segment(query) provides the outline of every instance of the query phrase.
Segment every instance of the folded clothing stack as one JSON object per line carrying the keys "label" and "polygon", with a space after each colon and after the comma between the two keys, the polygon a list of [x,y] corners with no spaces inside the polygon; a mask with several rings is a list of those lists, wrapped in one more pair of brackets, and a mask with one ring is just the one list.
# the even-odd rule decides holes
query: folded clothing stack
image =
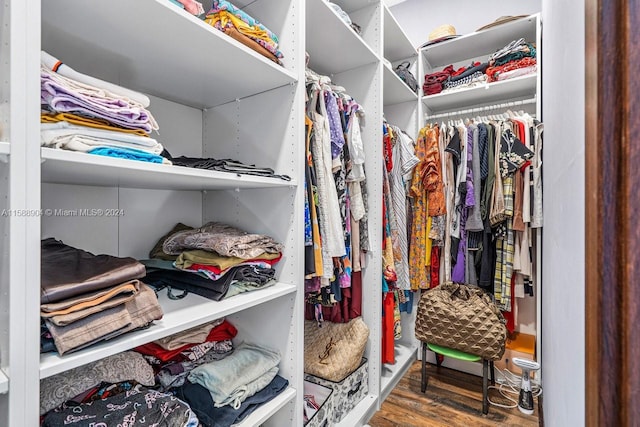
{"label": "folded clothing stack", "polygon": [[79,73],[47,53],[41,52],[41,145],[49,147],[113,157],[157,163],[171,164],[168,160],[159,155],[163,150],[162,145],[148,135],[159,127],[152,115],[146,108],[149,104],[149,99],[144,95],[116,85]]}
{"label": "folded clothing stack", "polygon": [[214,0],[211,9],[206,15],[205,22],[224,32],[228,35],[276,63],[281,64],[281,60],[283,55],[278,48],[279,41],[277,36],[261,23],[249,15],[226,0]]}
{"label": "folded clothing stack", "polygon": [[537,72],[536,50],[534,45],[526,42],[522,37],[521,39],[512,41],[501,49],[494,53],[490,58],[490,66],[486,71],[489,82],[504,80]]}
{"label": "folded clothing stack", "polygon": [[201,365],[222,359],[232,353],[233,349],[232,338],[236,337],[237,331],[232,324],[222,318],[213,322],[208,323],[138,347],[133,350],[142,354],[147,362],[152,366],[156,380],[161,391],[168,391],[173,388],[182,386],[190,372],[195,368]]}
{"label": "folded clothing stack", "polygon": [[246,343],[240,343],[232,354],[221,360],[201,365],[191,371],[187,382],[175,392],[177,397],[188,403],[204,427],[227,427],[244,419],[260,405],[272,399],[287,388],[288,381],[278,375],[280,356],[276,351],[257,345]]}
{"label": "folded clothing stack", "polygon": [[537,70],[535,46],[520,39],[511,42],[491,55],[486,63],[474,62],[467,66],[456,69],[450,64],[442,70],[424,76],[423,92],[425,96],[462,89],[489,82],[504,80],[536,72]]}
{"label": "folded clothing stack", "polygon": [[[158,289],[168,287],[171,298],[178,298],[191,292],[213,300],[218,300],[241,293],[266,287],[275,284],[275,270],[273,266],[281,259],[283,246],[268,236],[248,233],[225,224],[211,222],[197,229],[180,224],[160,239],[150,253],[151,259],[141,261],[147,268],[146,282]],[[173,288],[187,291],[178,296],[171,294]]]}
{"label": "folded clothing stack", "polygon": [[61,355],[148,325],[154,321],[162,318],[163,313],[153,290],[139,280],[145,276],[145,266],[131,258],[120,258],[107,255],[96,255],[67,245],[53,238],[48,238],[41,242],[41,317],[54,345],[49,342],[42,345],[43,351],[57,350]]}
{"label": "folded clothing stack", "polygon": [[279,175],[275,174],[274,169],[245,164],[239,161],[231,159],[199,158],[181,156],[179,157],[171,157],[172,163],[177,166],[189,167],[199,169],[213,170],[223,172],[227,172],[239,174],[278,178],[288,181],[292,179],[286,175]]}

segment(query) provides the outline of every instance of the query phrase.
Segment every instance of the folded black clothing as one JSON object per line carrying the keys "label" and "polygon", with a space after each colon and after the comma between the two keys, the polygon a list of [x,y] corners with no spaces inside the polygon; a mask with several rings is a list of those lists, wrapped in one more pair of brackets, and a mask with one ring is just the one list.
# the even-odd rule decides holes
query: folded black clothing
{"label": "folded black clothing", "polygon": [[279,178],[288,181],[292,179],[288,176],[275,174],[274,169],[263,167],[258,167],[254,165],[248,165],[236,160],[230,159],[198,158],[182,156],[171,158],[173,165],[187,167],[235,173],[259,176]]}
{"label": "folded black clothing", "polygon": [[188,381],[176,390],[176,396],[181,400],[189,404],[191,408],[197,416],[201,424],[206,427],[227,427],[242,421],[261,405],[271,400],[287,388],[289,381],[278,375],[276,375],[274,379],[263,389],[243,401],[238,409],[234,409],[231,405],[227,405],[220,407],[215,407],[210,393],[206,388],[199,384],[195,384]]}

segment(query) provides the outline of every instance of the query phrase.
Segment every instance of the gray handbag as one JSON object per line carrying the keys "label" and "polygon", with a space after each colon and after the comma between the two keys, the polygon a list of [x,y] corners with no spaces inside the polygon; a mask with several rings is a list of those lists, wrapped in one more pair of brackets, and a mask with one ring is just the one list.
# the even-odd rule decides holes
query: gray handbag
{"label": "gray handbag", "polygon": [[418,93],[418,85],[417,81],[413,75],[409,70],[410,62],[406,61],[396,66],[394,71],[407,85],[413,92]]}

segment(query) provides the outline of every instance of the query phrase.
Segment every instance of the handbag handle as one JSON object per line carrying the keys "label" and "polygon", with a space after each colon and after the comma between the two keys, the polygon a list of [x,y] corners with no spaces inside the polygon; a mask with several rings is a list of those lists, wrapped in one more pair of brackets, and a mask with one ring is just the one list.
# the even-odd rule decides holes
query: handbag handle
{"label": "handbag handle", "polygon": [[405,61],[396,66],[396,69],[404,69],[408,70],[409,66],[411,65],[409,61]]}
{"label": "handbag handle", "polygon": [[328,342],[325,348],[325,352],[321,355],[318,355],[319,359],[320,359],[319,363],[327,365],[329,363],[325,360],[330,356],[331,349],[332,350],[336,344],[331,336],[329,343]]}

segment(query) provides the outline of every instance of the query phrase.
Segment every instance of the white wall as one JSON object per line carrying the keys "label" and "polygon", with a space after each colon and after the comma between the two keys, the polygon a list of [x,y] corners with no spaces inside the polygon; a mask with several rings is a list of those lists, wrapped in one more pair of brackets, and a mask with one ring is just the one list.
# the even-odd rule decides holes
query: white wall
{"label": "white wall", "polygon": [[445,24],[449,24],[455,27],[457,34],[462,35],[470,33],[502,16],[513,15],[528,15],[541,12],[541,0],[484,0],[480,1],[468,0],[429,1],[425,0],[408,0],[391,7],[391,11],[405,31],[414,46],[419,46],[428,40],[429,33],[439,26]]}
{"label": "white wall", "polygon": [[[584,2],[577,0],[543,0],[543,116],[545,125],[544,154],[544,223],[542,321],[542,358],[544,389],[544,413],[546,426],[584,426],[585,355],[584,312],[585,257],[584,186],[585,142],[584,135],[584,57],[585,47]],[[567,70],[573,70],[571,77],[567,79]]]}

